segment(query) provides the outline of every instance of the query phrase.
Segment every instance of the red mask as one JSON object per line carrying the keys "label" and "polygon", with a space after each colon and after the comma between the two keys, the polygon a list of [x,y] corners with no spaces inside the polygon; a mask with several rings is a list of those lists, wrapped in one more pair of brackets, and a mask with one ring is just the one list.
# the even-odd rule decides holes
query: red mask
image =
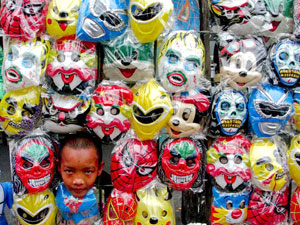
{"label": "red mask", "polygon": [[134,192],[144,186],[150,182],[156,177],[157,173],[157,163],[158,159],[157,154],[157,144],[153,140],[141,141],[137,139],[131,138],[126,140],[113,151],[111,162],[111,177],[113,186],[119,190],[127,192]]}
{"label": "red mask", "polygon": [[300,223],[300,203],[300,187],[297,187],[294,192],[294,193],[291,198],[290,209],[290,214],[294,225],[299,225]]}

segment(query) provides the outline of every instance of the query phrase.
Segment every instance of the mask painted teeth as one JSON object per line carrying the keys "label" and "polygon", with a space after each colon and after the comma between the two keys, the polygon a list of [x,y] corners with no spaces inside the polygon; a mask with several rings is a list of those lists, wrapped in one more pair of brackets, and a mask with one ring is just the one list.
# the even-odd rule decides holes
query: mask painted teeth
{"label": "mask painted teeth", "polygon": [[177,176],[173,174],[171,174],[171,178],[173,182],[178,183],[186,183],[190,182],[193,178],[194,176],[193,174],[186,176]]}
{"label": "mask painted teeth", "polygon": [[300,75],[300,71],[296,70],[280,70],[280,76],[283,78],[291,78],[298,79]]}
{"label": "mask painted teeth", "polygon": [[51,174],[46,175],[48,176],[38,179],[29,179],[28,181],[29,185],[35,188],[36,187],[44,186],[45,184],[49,183],[51,176]]}
{"label": "mask painted teeth", "polygon": [[222,127],[227,128],[239,128],[241,126],[242,122],[241,120],[223,120],[221,121]]}

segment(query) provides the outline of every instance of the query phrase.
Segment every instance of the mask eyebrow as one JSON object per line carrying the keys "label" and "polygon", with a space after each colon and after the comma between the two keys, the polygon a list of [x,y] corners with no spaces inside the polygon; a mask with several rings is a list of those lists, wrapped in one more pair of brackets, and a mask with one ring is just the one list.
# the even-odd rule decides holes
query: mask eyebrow
{"label": "mask eyebrow", "polygon": [[269,157],[263,157],[259,159],[258,159],[256,163],[256,165],[260,166],[261,165],[266,163],[271,162],[271,158]]}
{"label": "mask eyebrow", "polygon": [[17,103],[16,99],[9,97],[10,98],[6,98],[6,102],[9,104],[15,106],[13,107],[17,107]]}

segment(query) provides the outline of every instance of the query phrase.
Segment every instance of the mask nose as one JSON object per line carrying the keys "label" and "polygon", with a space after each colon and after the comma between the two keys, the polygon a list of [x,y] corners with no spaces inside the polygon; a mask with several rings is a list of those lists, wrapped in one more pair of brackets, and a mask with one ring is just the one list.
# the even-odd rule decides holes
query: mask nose
{"label": "mask nose", "polygon": [[61,11],[59,14],[60,17],[64,18],[68,17],[68,13],[64,11]]}
{"label": "mask nose", "polygon": [[34,164],[34,166],[33,171],[34,175],[40,175],[41,173],[40,167],[39,164]]}
{"label": "mask nose", "polygon": [[151,217],[150,220],[150,224],[157,224],[158,223],[158,219],[155,217]]}
{"label": "mask nose", "polygon": [[247,76],[247,72],[246,71],[243,71],[239,72],[239,75],[242,77],[246,77]]}
{"label": "mask nose", "polygon": [[173,120],[172,123],[174,126],[178,126],[180,124],[179,120],[175,119],[177,120]]}

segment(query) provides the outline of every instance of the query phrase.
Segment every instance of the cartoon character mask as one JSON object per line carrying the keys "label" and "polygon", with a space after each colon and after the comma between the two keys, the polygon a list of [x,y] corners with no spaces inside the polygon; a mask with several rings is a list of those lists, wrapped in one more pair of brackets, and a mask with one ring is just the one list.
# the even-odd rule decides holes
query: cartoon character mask
{"label": "cartoon character mask", "polygon": [[216,134],[233,135],[237,133],[243,127],[248,116],[247,101],[242,92],[229,89],[216,94],[214,98],[211,115],[212,115],[211,130],[212,133]]}
{"label": "cartoon character mask", "polygon": [[15,143],[12,152],[12,156],[13,180],[14,190],[17,194],[22,193],[20,189],[21,182],[25,187],[28,193],[34,193],[41,192],[48,188],[54,176],[56,156],[56,150],[53,143],[49,137],[40,135],[33,136],[26,136]]}
{"label": "cartoon character mask", "polygon": [[53,94],[44,99],[44,103],[46,107],[44,114],[44,126],[48,131],[61,134],[66,133],[73,133],[82,130],[85,119],[89,111],[91,103],[91,100],[83,100],[74,96],[68,96]]}
{"label": "cartoon character mask", "polygon": [[300,207],[300,187],[298,186],[295,190],[291,198],[290,209],[290,214],[294,225],[299,225],[300,223],[300,216],[299,214],[300,210],[299,205]]}
{"label": "cartoon character mask", "polygon": [[130,126],[130,122],[128,118],[131,114],[129,104],[131,104],[133,99],[133,95],[130,89],[117,85],[108,85],[101,85],[94,91],[93,98],[93,106],[91,110],[87,116],[87,126],[93,130],[104,142],[116,141],[129,130]]}
{"label": "cartoon character mask", "polygon": [[19,223],[22,225],[29,225],[33,224],[38,225],[51,225],[55,224],[56,219],[57,209],[55,202],[55,198],[52,192],[48,189],[42,192],[34,194],[27,194],[19,198],[15,199],[13,207],[15,213]]}
{"label": "cartoon character mask", "polygon": [[6,91],[15,90],[32,86],[38,86],[42,83],[48,60],[48,54],[50,50],[50,45],[49,41],[40,39],[34,39],[29,41],[25,41],[15,40],[11,42],[8,52],[4,60],[4,71],[3,78]]}
{"label": "cartoon character mask", "polygon": [[195,90],[196,94],[192,94],[187,92],[183,92],[177,95],[173,96],[172,104],[174,113],[166,125],[166,128],[171,138],[177,138],[188,137],[191,135],[200,131],[203,125],[203,118],[206,116],[210,103],[209,99],[207,95],[201,93],[201,90]]}
{"label": "cartoon character mask", "polygon": [[262,68],[267,56],[267,52],[262,39],[261,38],[257,38],[237,39],[230,36],[223,35],[225,36],[221,37],[220,46],[220,59],[221,63],[220,68],[220,81],[224,83],[229,84],[233,89],[238,90],[243,90],[249,87],[257,85],[261,79],[262,75]]}
{"label": "cartoon character mask", "polygon": [[288,195],[290,190],[287,188],[283,191],[274,192],[266,191],[261,190],[257,188],[252,193],[250,197],[248,211],[248,215],[247,219],[251,224],[256,225],[262,225],[260,224],[268,225],[281,224],[281,222],[287,221],[288,211],[288,204],[289,200]]}
{"label": "cartoon character mask", "polygon": [[0,26],[3,30],[5,34],[10,36],[11,38],[15,38],[25,40],[31,39],[37,36],[37,35],[45,30],[45,19],[48,9],[48,0],[2,0],[2,7],[0,13]]}
{"label": "cartoon character mask", "polygon": [[167,122],[171,116],[173,112],[173,110],[170,98],[162,87],[153,79],[152,79],[147,82],[141,85],[137,85],[132,88],[132,90],[134,97],[132,104],[132,114],[131,123],[134,130],[138,137],[141,141],[146,140],[152,140]]}
{"label": "cartoon character mask", "polygon": [[49,35],[50,35],[58,39],[62,37],[70,36],[71,35],[75,35],[79,11],[81,4],[81,0],[67,0],[63,1],[59,0],[52,0],[49,6],[48,15],[47,13],[46,22],[46,29]]}
{"label": "cartoon character mask", "polygon": [[56,50],[52,50],[49,56],[49,63],[46,72],[48,78],[52,88],[57,92],[61,94],[69,95],[78,94],[82,93],[88,88],[94,87],[97,77],[97,68],[96,47],[95,43],[82,42],[78,40],[69,40],[56,41]]}
{"label": "cartoon character mask", "polygon": [[256,140],[253,142],[250,151],[250,160],[252,176],[252,182],[259,188],[266,191],[277,191],[283,189],[287,185],[289,181],[288,172],[288,168],[285,150],[285,146],[277,146],[276,142],[269,141],[271,140],[261,138]]}
{"label": "cartoon character mask", "polygon": [[134,223],[133,219],[134,220],[137,210],[137,201],[136,201],[134,193],[130,193],[122,192],[116,189],[113,189],[107,201],[104,211],[103,221],[103,225],[119,225],[117,224],[133,225]]}
{"label": "cartoon character mask", "polygon": [[259,137],[269,137],[274,135],[280,132],[280,131],[285,125],[290,117],[294,113],[293,100],[292,93],[280,87],[268,84],[264,84],[258,88],[253,90],[251,94],[248,102],[249,118],[249,122],[252,129],[255,134]]}
{"label": "cartoon character mask", "polygon": [[114,187],[121,191],[130,192],[134,192],[144,186],[150,182],[156,177],[157,171],[157,163],[158,159],[157,154],[157,147],[156,142],[151,140],[142,142],[137,139],[127,139],[118,146],[116,148],[113,152],[111,163],[111,179]]}
{"label": "cartoon character mask", "polygon": [[299,175],[300,169],[300,135],[295,135],[291,141],[290,147],[287,153],[288,159],[288,161],[289,173],[291,177],[299,187],[300,183],[300,179]]}
{"label": "cartoon character mask", "polygon": [[138,40],[142,43],[146,43],[155,41],[165,28],[171,14],[173,10],[173,4],[171,0],[130,0],[129,9],[129,13],[131,26],[134,34]]}
{"label": "cartoon character mask", "polygon": [[201,40],[194,32],[188,31],[179,31],[175,32],[172,32],[163,43],[159,51],[158,55],[157,70],[158,76],[162,85],[167,91],[172,93],[179,92],[187,91],[196,87],[200,85],[200,78],[203,76],[205,67],[205,53],[204,46]]}
{"label": "cartoon character mask", "polygon": [[127,31],[125,34],[114,40],[105,44],[104,47],[104,60],[103,71],[106,77],[112,80],[123,80],[127,82],[135,82],[140,80],[149,78],[149,79],[153,78],[154,74],[154,44],[152,43],[141,44],[140,42],[136,41],[132,34]]}
{"label": "cartoon character mask", "polygon": [[0,119],[2,128],[8,136],[23,135],[27,132],[31,131],[37,126],[40,121],[42,114],[42,102],[40,88],[33,86],[26,88],[7,92],[1,101],[0,106]]}
{"label": "cartoon character mask", "polygon": [[161,153],[159,158],[158,171],[159,176],[162,181],[169,184],[173,189],[182,191],[193,187],[194,188],[198,187],[202,184],[204,161],[203,156],[203,152],[205,152],[206,148],[203,143],[191,139],[185,138],[181,138],[179,139],[167,139],[162,145]]}
{"label": "cartoon character mask", "polygon": [[129,0],[91,0],[83,0],[79,13],[78,24],[76,32],[77,37],[82,40],[94,42],[101,41],[109,40],[119,36],[124,33],[127,28],[128,24],[128,17],[127,12]]}
{"label": "cartoon character mask", "polygon": [[3,182],[5,183],[0,183],[0,224],[3,225],[8,225],[7,221],[5,217],[5,210],[6,204],[10,210],[11,208],[12,210],[13,200],[14,202],[13,196],[13,192],[12,183],[8,182]]}
{"label": "cartoon character mask", "polygon": [[218,191],[216,187],[212,188],[213,193],[213,197],[212,210],[210,219],[213,225],[217,225],[221,224],[222,225],[241,224],[245,221],[247,217],[247,213],[249,198],[249,192],[247,189],[242,192],[236,193],[225,193]]}
{"label": "cartoon character mask", "polygon": [[248,153],[250,149],[251,143],[246,137],[240,135],[236,135],[231,137],[219,137],[207,152],[207,163],[206,170],[214,179],[215,184],[220,188],[225,191],[229,191],[230,192],[243,190],[248,185],[251,178],[251,173],[250,166],[249,157]]}

